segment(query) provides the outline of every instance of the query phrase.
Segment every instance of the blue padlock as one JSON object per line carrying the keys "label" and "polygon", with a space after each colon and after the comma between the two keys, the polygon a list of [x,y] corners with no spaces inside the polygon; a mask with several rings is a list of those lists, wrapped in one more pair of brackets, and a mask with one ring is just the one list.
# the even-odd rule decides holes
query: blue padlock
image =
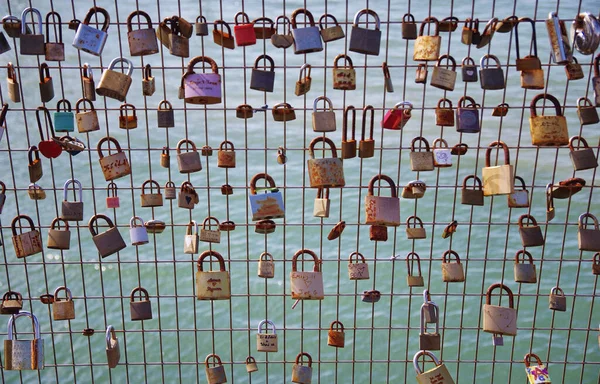
{"label": "blue padlock", "polygon": [[[72,111],[71,103],[65,99],[60,99],[57,104],[57,110],[54,114],[54,127],[56,132],[70,132],[74,131],[74,115]],[[61,105],[64,110],[65,111],[61,111]]]}

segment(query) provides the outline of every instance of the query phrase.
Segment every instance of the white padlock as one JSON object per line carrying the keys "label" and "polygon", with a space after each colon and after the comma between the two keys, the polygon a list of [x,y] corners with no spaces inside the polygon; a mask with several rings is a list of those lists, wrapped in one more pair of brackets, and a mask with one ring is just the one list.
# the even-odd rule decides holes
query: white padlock
{"label": "white padlock", "polygon": [[[130,219],[130,237],[132,245],[136,246],[139,245],[147,244],[149,241],[147,230],[142,219],[138,216],[135,216]],[[138,220],[141,224],[137,224]]]}

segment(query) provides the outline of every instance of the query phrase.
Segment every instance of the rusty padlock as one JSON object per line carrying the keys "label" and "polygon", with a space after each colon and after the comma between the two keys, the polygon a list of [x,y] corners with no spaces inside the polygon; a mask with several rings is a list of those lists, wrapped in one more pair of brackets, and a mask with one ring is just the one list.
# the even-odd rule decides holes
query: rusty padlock
{"label": "rusty padlock", "polygon": [[[281,48],[285,49],[289,47],[293,44],[294,40],[290,30],[291,22],[287,16],[282,15],[277,17],[276,22],[276,27],[274,33],[271,37],[271,43],[277,48]],[[283,33],[280,34],[279,31],[280,20],[283,27]],[[286,24],[287,26],[287,32],[286,29]]]}
{"label": "rusty padlock", "polygon": [[[372,105],[368,105],[363,108],[363,111],[361,137],[359,144],[358,154],[360,158],[373,158],[375,149],[374,132],[374,109]],[[366,135],[366,127],[368,122],[367,115],[369,111],[371,112],[370,117],[370,128],[368,138]]]}
{"label": "rusty padlock", "polygon": [[[572,136],[569,141],[569,154],[575,171],[593,169],[598,166],[598,162],[593,149],[589,147],[587,141],[583,137],[579,136]],[[574,144],[577,140],[577,149]]]}
{"label": "rusty padlock", "polygon": [[50,102],[54,97],[54,90],[52,77],[50,75],[49,68],[46,63],[42,63],[39,68],[39,87],[40,95],[42,103]]}
{"label": "rusty padlock", "polygon": [[[105,9],[98,7],[92,7],[88,12],[83,22],[78,27],[72,45],[78,49],[96,56],[101,56],[108,36],[107,31],[110,24],[110,18],[109,14]],[[90,26],[92,17],[99,13],[103,15],[104,21],[101,30]]]}
{"label": "rusty padlock", "polygon": [[177,198],[177,193],[175,184],[171,181],[169,181],[165,184],[164,189],[165,192],[164,197],[166,199],[172,200]]}
{"label": "rusty padlock", "polygon": [[14,291],[8,291],[2,296],[2,301],[0,305],[0,314],[4,314],[9,315],[18,314],[22,310],[23,304],[23,299],[21,293]]}
{"label": "rusty padlock", "polygon": [[459,20],[456,16],[450,16],[445,18],[439,22],[439,28],[440,32],[453,32],[458,28],[458,24]]}
{"label": "rusty padlock", "polygon": [[567,304],[565,295],[563,290],[560,287],[556,286],[551,289],[549,297],[549,309],[557,311],[565,312]]}
{"label": "rusty padlock", "polygon": [[309,91],[311,87],[312,79],[310,75],[311,73],[311,68],[312,68],[310,64],[305,63],[300,68],[298,81],[296,83],[295,88],[295,92],[294,90],[296,96],[301,96],[305,94]]}
{"label": "rusty padlock", "polygon": [[521,240],[523,247],[543,246],[545,242],[541,229],[538,225],[536,219],[532,215],[524,214],[519,217],[518,223]]}
{"label": "rusty padlock", "polygon": [[[456,252],[452,250],[448,250],[443,253],[442,270],[442,280],[445,282],[461,282],[465,281],[465,276],[463,266],[461,262],[460,258]],[[456,262],[455,263],[451,262],[451,256],[453,256]]]}
{"label": "rusty padlock", "polygon": [[[529,193],[526,186],[525,182],[523,178],[519,176],[514,176],[514,181],[515,185],[514,190],[511,194],[508,195],[507,199],[508,203],[508,207],[513,208],[527,208],[530,206],[529,199]],[[516,188],[517,181],[520,185],[519,189]]]}
{"label": "rusty padlock", "polygon": [[272,114],[274,121],[283,121],[283,122],[295,120],[296,116],[294,108],[288,103],[279,103],[274,105],[272,110]]}
{"label": "rusty padlock", "polygon": [[[439,21],[434,17],[428,17],[422,21],[420,27],[419,34],[415,42],[413,58],[414,61],[436,61],[440,55],[441,39],[439,35]],[[434,35],[424,35],[424,25],[432,23],[435,25]]]}
{"label": "rusty padlock", "polygon": [[[345,36],[344,32],[342,28],[339,24],[337,20],[333,15],[329,14],[325,14],[320,17],[319,21],[320,33],[322,38],[325,43],[338,40],[344,38]],[[327,27],[327,21],[329,19],[333,20],[334,26],[332,27]]]}
{"label": "rusty padlock", "polygon": [[481,33],[479,41],[476,43],[476,47],[479,49],[484,47],[488,45],[492,38],[495,32],[496,28],[496,24],[498,23],[498,19],[494,17],[487,21],[486,26],[485,25],[483,32]]}
{"label": "rusty padlock", "polygon": [[[300,352],[296,357],[295,362],[292,368],[292,377],[291,381],[294,383],[305,384],[312,384],[312,359],[311,355],[305,352]],[[304,364],[303,357],[306,357],[308,360],[305,366]]]}
{"label": "rusty padlock", "polygon": [[[41,338],[39,323],[37,317],[31,313],[26,311],[22,311],[9,318],[7,326],[7,339],[4,340],[4,362],[3,366],[5,371],[16,370],[39,370],[44,369],[44,339]],[[20,317],[30,317],[33,328],[34,339],[26,340],[20,339],[18,341],[14,335],[17,326],[13,323]]]}
{"label": "rusty padlock", "polygon": [[232,195],[233,193],[233,188],[231,185],[227,184],[223,184],[220,189],[221,189],[221,194],[224,195]]}
{"label": "rusty padlock", "polygon": [[28,150],[28,167],[29,179],[31,183],[35,183],[36,181],[40,180],[43,175],[42,163],[40,159],[39,152],[37,146],[30,146]]}
{"label": "rusty padlock", "polygon": [[478,77],[476,63],[471,57],[467,56],[467,57],[463,58],[461,65],[461,73],[463,82],[478,82]]}
{"label": "rusty padlock", "polygon": [[[355,251],[349,255],[348,262],[348,275],[350,280],[369,280],[369,269],[364,256],[360,253]],[[352,260],[356,259],[355,264]]]}
{"label": "rusty padlock", "polygon": [[263,252],[260,256],[258,262],[258,276],[262,278],[273,278],[275,269],[274,259],[272,255],[268,252]]}
{"label": "rusty padlock", "polygon": [[[142,56],[155,54],[159,52],[156,33],[155,29],[152,26],[152,21],[150,17],[146,12],[139,10],[131,12],[127,19],[127,28],[128,32],[127,34],[130,53],[131,56]],[[138,18],[138,24],[140,28],[134,31],[132,24],[133,18],[137,16]],[[145,19],[146,28],[141,28],[142,22],[141,18]]]}
{"label": "rusty padlock", "polygon": [[[387,241],[388,239],[387,227],[382,225],[373,225],[369,227],[369,237],[371,241]],[[344,222],[344,226],[345,228],[345,224]]]}
{"label": "rusty padlock", "polygon": [[[151,304],[149,297],[148,291],[140,286],[133,289],[130,294],[130,317],[132,321],[148,320],[153,318]],[[135,302],[135,296],[138,292],[141,296],[141,300]]]}
{"label": "rusty padlock", "polygon": [[[46,31],[45,54],[45,60],[50,61],[65,61],[64,44],[62,40],[62,26],[60,14],[56,12],[52,11],[46,15]],[[50,24],[54,24],[55,34],[55,42],[50,42]],[[56,33],[57,28],[58,32]]]}
{"label": "rusty padlock", "polygon": [[599,116],[595,106],[592,103],[587,97],[580,97],[577,101],[577,112],[581,125],[585,125],[594,124],[600,122]]}
{"label": "rusty padlock", "polygon": [[107,363],[109,368],[114,368],[118,365],[120,358],[120,348],[118,340],[116,336],[116,333],[112,325],[108,325],[105,336],[106,342],[106,349],[105,349],[107,357]]}
{"label": "rusty padlock", "polygon": [[[307,165],[309,176],[309,180],[311,188],[327,187],[334,188],[340,188],[345,186],[345,181],[343,169],[343,163],[341,159],[337,157],[337,150],[333,141],[327,137],[319,136],[310,141],[308,150],[309,152],[309,158],[307,161]],[[315,151],[315,145],[321,141],[330,148],[332,157],[315,158],[314,149]]]}
{"label": "rusty padlock", "polygon": [[593,258],[592,263],[592,273],[595,275],[600,275],[600,253],[596,253]]}
{"label": "rusty padlock", "polygon": [[[529,121],[532,144],[536,146],[560,146],[567,145],[569,141],[567,121],[561,110],[560,102],[552,95],[546,93],[542,93],[535,96],[530,103],[530,116]],[[536,107],[537,102],[542,99],[547,100],[553,104],[556,115],[538,115]]]}
{"label": "rusty padlock", "polygon": [[[248,15],[244,12],[237,12],[234,18],[235,24],[234,28],[234,32],[236,43],[238,47],[247,46],[256,44],[256,34],[254,29],[254,25],[250,21]],[[241,16],[241,23],[237,18]]]}
{"label": "rusty padlock", "polygon": [[[273,60],[270,56],[264,54],[257,57],[254,63],[252,70],[251,77],[250,88],[255,90],[267,92],[273,92],[274,86],[275,74],[274,67],[275,69],[275,64]],[[263,60],[264,69],[258,69],[258,62]],[[267,64],[268,62],[268,70],[267,68]]]}
{"label": "rusty padlock", "polygon": [[[122,102],[124,101],[126,97],[132,82],[131,75],[133,71],[133,63],[128,59],[121,57],[115,57],[110,63],[108,68],[103,73],[100,82],[96,91],[98,95],[116,99]],[[126,64],[128,69],[126,73],[117,72],[114,68],[118,62],[122,62]]]}
{"label": "rusty padlock", "polygon": [[[371,178],[368,187],[368,193],[365,197],[365,223],[371,225],[396,226],[400,225],[400,205],[395,182],[388,175],[379,174]],[[391,193],[391,197],[376,196],[374,190],[375,186],[375,182],[379,182],[381,185],[381,181],[385,181],[389,186]]]}
{"label": "rusty padlock", "polygon": [[217,166],[220,168],[236,168],[236,155],[234,146],[232,142],[228,140],[224,140],[226,141],[221,142],[217,155]]}
{"label": "rusty padlock", "polygon": [[455,126],[455,121],[454,112],[452,103],[449,99],[445,98],[439,98],[435,111],[436,121],[436,125],[441,126]]}
{"label": "rusty padlock", "polygon": [[[424,138],[419,136],[414,138],[411,142],[410,162],[412,171],[434,171],[434,165],[433,154],[430,149],[429,142]],[[418,140],[419,144],[419,149],[417,152],[415,145]],[[423,143],[425,146],[425,150],[421,151]]]}
{"label": "rusty padlock", "polygon": [[[51,223],[50,227],[48,231],[47,246],[49,249],[53,249],[66,250],[70,248],[70,233],[68,221],[62,219],[57,217]],[[64,227],[62,230],[57,228],[61,222]]]}
{"label": "rusty padlock", "polygon": [[576,80],[583,79],[585,76],[582,68],[575,57],[572,57],[572,62],[567,63],[565,66],[565,70],[566,76],[568,80]]}
{"label": "rusty padlock", "polygon": [[[580,215],[578,219],[578,244],[580,250],[598,252],[600,251],[600,230],[597,218],[591,213],[587,212]],[[589,226],[589,220],[592,220],[593,224],[593,229],[588,228]]]}
{"label": "rusty padlock", "polygon": [[[519,71],[529,71],[540,70],[542,69],[541,62],[537,55],[537,44],[535,22],[531,19],[527,17],[523,17],[518,19],[518,21],[515,25],[515,34],[516,56],[516,69]],[[531,24],[532,30],[532,40],[529,46],[533,46],[533,54],[528,55],[522,58],[520,57],[518,27],[521,22],[527,22]],[[543,70],[542,72],[542,81],[543,79]]]}
{"label": "rusty padlock", "polygon": [[327,342],[328,346],[339,348],[344,348],[345,344],[345,339],[344,326],[340,321],[336,320],[331,322],[329,327],[328,334]]}
{"label": "rusty padlock", "polygon": [[21,90],[13,64],[10,61],[7,65],[7,85],[9,98],[15,103],[21,103]]}
{"label": "rusty padlock", "polygon": [[461,36],[461,42],[466,45],[471,45],[473,40],[473,20],[470,18],[466,18],[462,29]]}
{"label": "rusty padlock", "polygon": [[95,82],[94,81],[92,68],[88,63],[84,63],[82,73],[83,91],[84,97],[92,101],[96,100]]}
{"label": "rusty padlock", "polygon": [[158,105],[157,114],[157,122],[158,127],[163,128],[169,128],[175,126],[174,121],[174,113],[173,108],[170,102],[166,100],[162,100]]}
{"label": "rusty padlock", "polygon": [[[378,56],[380,51],[381,40],[380,19],[377,13],[371,9],[362,9],[356,13],[353,22],[350,39],[349,47],[349,51]],[[375,22],[375,29],[371,29],[359,27],[359,23],[360,19],[364,14],[368,20],[369,15],[373,17]]]}
{"label": "rusty padlock", "polygon": [[[19,38],[20,42],[20,53],[23,55],[45,55],[45,45],[44,36],[42,30],[42,17],[40,13],[36,8],[28,7],[23,10],[21,14],[21,30]],[[27,15],[32,12],[34,20],[37,16],[37,23],[34,22],[33,26],[34,28],[32,34],[27,27]]]}
{"label": "rusty padlock", "polygon": [[[356,127],[356,110],[354,106],[348,105],[344,110],[341,147],[342,155],[342,159],[348,159],[356,157],[357,146],[356,141],[355,135]],[[352,137],[348,138],[348,115],[351,110],[352,114],[352,123],[351,136]]]}
{"label": "rusty padlock", "polygon": [[386,92],[391,93],[395,92],[394,91],[393,84],[391,77],[391,76],[387,62],[383,62],[382,66],[384,77],[384,85]]}
{"label": "rusty padlock", "polygon": [[[505,88],[505,81],[503,69],[501,67],[499,59],[495,56],[490,54],[486,54],[481,58],[480,63],[479,77],[480,83],[481,88],[487,90],[499,90]],[[489,61],[492,60],[496,63],[496,67],[489,67]]]}
{"label": "rusty padlock", "polygon": [[138,119],[137,118],[136,109],[134,105],[127,103],[123,103],[119,108],[119,128],[124,129],[133,129],[137,128]]}
{"label": "rusty padlock", "polygon": [[423,225],[423,221],[417,216],[414,215],[407,218],[406,223],[406,234],[408,239],[413,240],[420,239],[424,239],[427,237],[425,229]]}
{"label": "rusty padlock", "polygon": [[152,69],[150,64],[146,64],[143,69],[142,78],[142,92],[144,96],[152,96],[155,92],[156,88],[155,83],[155,77],[152,76]]}
{"label": "rusty padlock", "polygon": [[[420,287],[424,286],[424,281],[421,270],[420,258],[417,253],[411,252],[406,256],[407,272],[408,270],[407,279],[407,285],[410,287]],[[414,265],[416,261],[418,275],[414,275]]]}
{"label": "rusty padlock", "polygon": [[[480,132],[479,116],[478,105],[472,97],[468,96],[462,96],[459,100],[456,112],[457,132],[464,133],[476,133]],[[470,101],[470,105],[465,105],[466,101]]]}
{"label": "rusty padlock", "polygon": [[[54,321],[61,320],[71,320],[75,319],[75,311],[74,302],[72,296],[71,290],[65,286],[60,286],[55,289],[53,296],[54,296],[54,301],[52,304],[52,312]],[[61,290],[64,290],[66,294],[66,299],[61,299],[57,296]]]}
{"label": "rusty padlock", "polygon": [[427,64],[425,63],[426,64],[420,63],[422,64],[418,64],[415,74],[415,83],[424,84],[427,82],[428,73]]}
{"label": "rusty padlock", "polygon": [[[395,104],[393,108],[387,111],[381,123],[382,128],[386,129],[399,130],[403,128],[411,117],[411,112],[413,108],[412,103],[405,101]],[[406,105],[409,108],[405,108]]]}
{"label": "rusty padlock", "polygon": [[537,283],[536,268],[531,255],[528,251],[524,250],[519,250],[515,255],[514,266],[513,270],[514,274],[514,281],[520,283]]}
{"label": "rusty padlock", "polygon": [[253,114],[254,110],[252,106],[248,104],[241,104],[236,107],[236,117],[242,119],[248,119],[253,117]]}
{"label": "rusty padlock", "polygon": [[256,39],[261,39],[263,40],[270,39],[275,32],[275,24],[271,18],[265,17],[260,17],[252,21],[253,26],[256,37]]}
{"label": "rusty padlock", "polygon": [[497,106],[493,108],[492,115],[493,116],[497,117],[501,117],[506,116],[509,108],[509,105],[506,103],[502,103]]}
{"label": "rusty padlock", "polygon": [[[482,313],[483,319],[483,331],[497,335],[504,335],[515,336],[517,333],[517,311],[514,306],[514,296],[509,287],[501,283],[496,283],[489,286],[486,292],[486,301],[483,307]],[[505,291],[508,296],[508,307],[491,304],[491,296],[494,289],[498,288],[502,291]]]}
{"label": "rusty padlock", "polygon": [[[214,43],[225,48],[230,49],[235,49],[235,41],[230,28],[229,24],[222,20],[215,20],[213,24],[213,39]],[[221,29],[217,29],[219,25]]]}
{"label": "rusty padlock", "polygon": [[[356,72],[353,66],[353,63],[350,57],[344,54],[339,54],[334,58],[333,69],[333,89],[344,90],[356,90]],[[338,63],[340,59],[344,59],[344,67],[342,68],[338,67]]]}
{"label": "rusty padlock", "polygon": [[415,40],[417,37],[417,27],[414,16],[409,13],[403,14],[402,23],[402,38],[408,40]]}
{"label": "rusty padlock", "polygon": [[511,32],[514,27],[518,22],[518,17],[514,15],[511,15],[502,20],[499,20],[496,25],[496,32],[501,33],[507,33]]}
{"label": "rusty padlock", "polygon": [[[454,58],[448,54],[444,54],[438,58],[437,62],[433,69],[430,85],[437,88],[449,91],[453,91],[454,90],[457,73],[456,72],[456,62]],[[441,62],[445,58],[447,62],[451,63],[451,69],[441,67]]]}
{"label": "rusty padlock", "polygon": [[423,197],[427,187],[424,181],[418,180],[414,180],[410,182],[403,188],[402,195],[403,198],[412,199],[418,199]]}
{"label": "rusty padlock", "polygon": [[[18,17],[10,15],[2,17],[2,24],[4,29],[9,37],[14,38],[20,38],[21,34],[21,21]],[[31,34],[32,32],[30,28],[26,25],[26,34]]]}

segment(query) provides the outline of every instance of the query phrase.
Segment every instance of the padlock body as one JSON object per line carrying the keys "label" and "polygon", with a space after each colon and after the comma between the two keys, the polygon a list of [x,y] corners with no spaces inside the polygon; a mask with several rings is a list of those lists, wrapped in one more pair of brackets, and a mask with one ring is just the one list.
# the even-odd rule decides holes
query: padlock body
{"label": "padlock body", "polygon": [[109,69],[108,69],[103,72],[100,82],[96,91],[99,95],[119,100],[119,101],[124,102],[132,82],[132,78],[122,73]]}
{"label": "padlock body", "polygon": [[64,230],[58,230],[52,228],[48,230],[47,246],[49,249],[53,249],[66,250],[70,248],[70,235],[71,235],[70,231]]}
{"label": "padlock body", "polygon": [[44,339],[35,339],[33,340],[4,340],[4,370],[40,370],[44,368]]}
{"label": "padlock body", "polygon": [[145,226],[141,225],[139,226],[131,227],[130,230],[130,238],[132,245],[137,246],[145,244],[147,244],[149,241],[147,230]]}
{"label": "padlock body", "polygon": [[177,157],[179,172],[184,174],[189,173],[197,172],[203,169],[202,168],[200,157],[200,154],[196,151],[191,151],[189,152],[183,152],[178,154]]}
{"label": "padlock body", "polygon": [[359,263],[348,263],[348,275],[350,280],[369,280],[369,269],[367,263],[357,262]]}
{"label": "padlock body", "polygon": [[442,263],[442,277],[444,282],[461,282],[465,281],[465,277],[463,267],[461,263],[448,262],[450,263]]}
{"label": "padlock body", "polygon": [[522,283],[537,283],[537,278],[535,265],[527,262],[522,263],[515,263],[513,269],[515,282]]}
{"label": "padlock body", "polygon": [[419,239],[425,239],[426,237],[426,232],[425,228],[421,227],[408,227],[407,225],[406,232],[407,238],[412,240]]}
{"label": "padlock body", "polygon": [[345,181],[343,169],[343,164],[341,158],[321,158],[319,159],[310,159],[307,161],[310,184],[311,188],[323,188],[328,187],[332,188],[345,186]]}
{"label": "padlock body", "polygon": [[45,55],[45,43],[43,34],[21,34],[19,40],[20,38],[20,54],[25,55]]}
{"label": "padlock body", "polygon": [[369,229],[369,237],[371,241],[387,241],[388,239],[387,227],[382,225],[372,225]]}
{"label": "padlock body", "polygon": [[216,73],[193,73],[186,75],[184,81],[185,97],[185,101],[192,104],[215,104],[221,102],[221,76]]}
{"label": "padlock body", "polygon": [[454,126],[455,123],[454,112],[451,108],[436,108],[435,115],[436,113],[436,125],[441,126]]}
{"label": "padlock body", "polygon": [[521,237],[522,246],[526,247],[541,246],[545,243],[543,235],[540,227],[536,225],[531,226],[524,226],[519,228],[519,232]]}
{"label": "padlock body", "polygon": [[83,202],[72,202],[63,200],[61,207],[61,219],[68,221],[79,221],[83,220],[84,206]]}
{"label": "padlock body", "polygon": [[441,36],[430,36],[426,35],[424,36],[418,36],[414,44],[414,48],[413,61],[437,61],[440,54]]}
{"label": "padlock body", "polygon": [[314,26],[308,26],[310,27],[296,28],[292,29],[292,34],[294,41],[294,48],[295,54],[304,54],[314,52],[318,52],[323,50],[322,42],[320,32],[318,27]]}
{"label": "padlock body", "polygon": [[250,88],[255,90],[267,92],[273,92],[274,87],[275,71],[266,70],[252,69]]}
{"label": "padlock body", "polygon": [[139,301],[130,301],[130,316],[132,321],[148,320],[153,318],[151,304],[150,300],[143,300]]}
{"label": "padlock body", "polygon": [[570,151],[570,156],[573,166],[576,171],[596,168],[598,165],[597,159],[594,152],[593,148],[587,148],[579,150]]}
{"label": "padlock body", "polygon": [[578,116],[581,124],[584,125],[596,124],[596,123],[600,122],[599,116],[595,106],[582,106],[584,107],[579,106],[577,110]]}
{"label": "padlock body", "polygon": [[107,361],[107,363],[109,368],[114,368],[118,365],[120,358],[120,349],[119,344],[117,339],[112,339],[111,337],[109,345],[106,349]]}
{"label": "padlock body", "polygon": [[328,346],[332,346],[338,348],[344,348],[345,344],[345,334],[343,331],[329,330],[328,333],[328,340],[327,342]]}
{"label": "padlock body", "polygon": [[580,250],[596,252],[600,252],[600,231],[595,229],[579,228],[578,231],[578,242]]}
{"label": "padlock body", "polygon": [[111,181],[125,176],[131,174],[131,168],[125,153],[123,152],[117,152],[117,153],[110,155],[104,157],[99,160],[102,170],[104,176],[106,181]]}
{"label": "padlock body", "polygon": [[201,22],[196,22],[195,25],[195,34],[198,36],[207,36],[209,32],[208,31],[208,27],[207,23]]}
{"label": "padlock body", "polygon": [[117,228],[113,227],[104,232],[98,234],[92,238],[95,244],[98,251],[103,258],[111,255],[127,247],[124,241]]}
{"label": "padlock body", "polygon": [[353,25],[352,27],[350,41],[349,50],[355,52],[370,55],[379,55],[381,42],[381,31],[378,29],[368,29]]}
{"label": "padlock body", "polygon": [[75,319],[75,311],[74,302],[71,300],[63,300],[57,301],[55,297],[55,301],[52,305],[53,318],[55,321],[60,320],[70,320]]}
{"label": "padlock body", "polygon": [[411,117],[411,114],[400,108],[392,108],[386,112],[381,124],[382,128],[395,130],[399,130],[403,128]]}
{"label": "padlock body", "polygon": [[463,82],[477,82],[478,80],[477,67],[474,65],[463,65],[461,69],[462,79]]}
{"label": "padlock body", "polygon": [[309,77],[305,77],[305,78],[301,80],[296,82],[295,89],[295,95],[297,96],[301,96],[309,92],[311,87],[312,79]]}
{"label": "padlock body", "polygon": [[14,250],[17,258],[22,258],[36,254],[42,251],[42,246],[43,248],[40,232],[36,230],[25,232],[16,236],[12,236],[12,241]]}
{"label": "padlock body", "polygon": [[451,167],[452,165],[452,159],[451,150],[448,148],[434,148],[433,150],[433,154],[434,166],[437,167]]}
{"label": "padlock body", "polygon": [[200,241],[211,243],[220,243],[220,240],[221,236],[220,230],[212,230],[204,228],[203,227],[200,231]]}
{"label": "padlock body", "polygon": [[342,90],[356,90],[356,72],[354,68],[339,68],[333,67],[333,89]]}
{"label": "padlock body", "polygon": [[308,366],[298,365],[300,364],[294,364],[292,370],[292,382],[302,384],[312,384],[312,368]]}
{"label": "padlock body", "polygon": [[106,205],[108,209],[112,209],[119,208],[120,206],[120,200],[118,196],[110,196],[106,198]]}
{"label": "padlock body", "polygon": [[410,152],[410,164],[413,171],[434,171],[434,166],[433,153],[430,151],[422,151],[418,152]]}
{"label": "padlock body", "polygon": [[159,193],[149,193],[147,194],[141,194],[140,199],[141,197],[141,207],[152,207],[163,206],[163,195]]}
{"label": "padlock body", "polygon": [[159,52],[157,40],[156,35],[154,28],[146,28],[130,31],[128,33],[128,40],[130,52],[130,56],[141,56],[154,54]]}
{"label": "padlock body", "polygon": [[250,23],[248,24],[242,24],[234,26],[234,32],[236,43],[238,47],[247,46],[256,44],[256,34],[254,30],[254,25]]}
{"label": "padlock body", "polygon": [[107,33],[83,23],[80,23],[76,33],[72,45],[76,48],[96,56],[100,56],[101,55],[108,37]]}
{"label": "padlock body", "polygon": [[520,77],[521,79],[521,88],[528,89],[544,89],[545,82],[544,79],[544,71],[541,69],[536,69],[534,70],[521,71]]}
{"label": "padlock body", "polygon": [[484,332],[493,333],[493,334],[515,336],[517,332],[517,311],[513,308],[505,307],[488,304],[484,304],[483,309],[483,328]]}
{"label": "padlock body", "polygon": [[391,197],[368,195],[365,198],[365,224],[374,225],[396,226],[400,225],[400,202],[398,197]]}
{"label": "padlock body", "polygon": [[230,276],[228,271],[196,271],[196,295],[198,300],[229,300],[231,296]]}
{"label": "padlock body", "polygon": [[[152,96],[155,92],[156,88],[155,83],[155,77],[150,77],[142,79],[142,87],[143,95],[146,96]],[[180,97],[180,99],[182,98],[184,97]]]}
{"label": "padlock body", "polygon": [[402,38],[408,40],[414,40],[416,39],[418,35],[417,30],[417,26],[415,22],[407,22],[403,21],[402,24]]}
{"label": "padlock body", "polygon": [[431,82],[431,86],[441,89],[449,91],[453,91],[455,86],[456,77],[457,75],[455,71],[451,70],[438,66],[434,66],[432,74]]}
{"label": "padlock body", "polygon": [[499,90],[505,88],[505,82],[504,73],[502,68],[483,68],[479,70],[479,76],[480,84],[482,89],[491,90]]}
{"label": "padlock body", "polygon": [[330,199],[326,198],[315,198],[314,202],[313,215],[315,217],[327,218],[329,217],[330,209]]}
{"label": "padlock body", "polygon": [[444,364],[441,364],[430,370],[417,375],[417,380],[418,384],[431,384],[435,383],[444,384],[455,384],[448,370]]}
{"label": "padlock body", "polygon": [[312,113],[312,124],[314,132],[332,132],[336,130],[336,123],[335,112],[331,111],[318,111]]}
{"label": "padlock body", "polygon": [[341,39],[345,37],[344,31],[340,25],[335,25],[337,26],[327,28],[320,30],[321,36],[324,42],[328,42],[335,41]]}
{"label": "padlock body", "polygon": [[185,58],[189,57],[189,39],[183,36],[172,34],[169,37],[171,42],[170,46],[169,51],[172,55]]}
{"label": "padlock body", "polygon": [[500,195],[507,195],[514,192],[514,175],[513,166],[509,164],[497,166],[485,167],[482,170],[484,196]]}
{"label": "padlock body", "polygon": [[420,287],[424,286],[424,281],[423,276],[411,275],[407,275],[407,285],[410,287]]}
{"label": "padlock body", "polygon": [[71,112],[54,112],[54,130],[57,132],[74,132],[74,114]]}
{"label": "padlock body", "polygon": [[483,190],[466,189],[464,187],[461,191],[461,204],[467,205],[482,206],[484,205],[484,195]]}
{"label": "padlock body", "polygon": [[356,156],[357,147],[356,144],[356,140],[353,139],[345,141],[342,141],[341,146],[342,155],[342,159],[346,159],[355,158]]}
{"label": "padlock body", "polygon": [[54,90],[52,77],[45,77],[39,84],[40,95],[41,101],[45,103],[51,101],[54,97]]}
{"label": "padlock body", "polygon": [[274,273],[275,267],[274,262],[270,260],[259,260],[258,267],[258,276],[264,278],[272,278],[274,277]]}
{"label": "padlock body", "polygon": [[441,349],[441,335],[438,333],[421,333],[419,336],[419,350],[425,350],[436,351]]}
{"label": "padlock body", "polygon": [[561,295],[551,294],[549,297],[549,309],[562,312],[566,311],[567,304],[566,297],[567,296]]}
{"label": "padlock body", "polygon": [[49,42],[45,44],[45,61],[65,61],[64,47],[64,43],[55,43]]}
{"label": "padlock body", "polygon": [[530,126],[530,132],[532,140],[532,144],[538,146],[560,146],[567,145],[569,141],[569,137],[566,118],[563,116],[551,116],[532,116],[529,118]]}
{"label": "padlock body", "polygon": [[9,98],[15,103],[20,103],[21,101],[20,90],[19,83],[10,78],[7,79],[7,83]]}
{"label": "padlock body", "polygon": [[174,121],[174,112],[171,108],[171,110],[158,110],[157,113],[157,126],[161,128],[168,128],[173,127],[175,126]]}
{"label": "padlock body", "polygon": [[580,64],[579,63],[571,62],[572,63],[568,63],[565,65],[565,69],[566,75],[568,80],[576,80],[583,79],[585,76],[583,72],[583,70]]}
{"label": "padlock body", "polygon": [[321,272],[290,271],[290,276],[292,299],[309,300],[321,300],[324,298],[323,277]]}
{"label": "padlock body", "polygon": [[264,352],[278,352],[278,342],[277,335],[275,334],[258,333],[256,339],[256,343],[257,351]]}
{"label": "padlock body", "polygon": [[375,147],[375,141],[371,139],[367,139],[365,140],[360,140],[359,143],[359,148],[358,153],[360,158],[370,158],[374,157]]}

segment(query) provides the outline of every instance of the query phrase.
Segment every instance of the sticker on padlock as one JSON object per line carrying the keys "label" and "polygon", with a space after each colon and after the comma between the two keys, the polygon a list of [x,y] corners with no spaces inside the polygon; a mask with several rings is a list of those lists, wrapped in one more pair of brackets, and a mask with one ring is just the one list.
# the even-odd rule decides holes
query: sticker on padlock
{"label": "sticker on padlock", "polygon": [[[527,353],[524,358],[525,369],[528,380],[530,384],[535,384],[552,383],[549,375],[547,366],[543,365],[543,364],[539,356],[533,353]],[[532,358],[536,360],[536,365],[531,365],[531,360]]]}
{"label": "sticker on padlock", "polygon": [[438,138],[434,140],[432,149],[433,155],[434,166],[439,168],[450,167],[452,166],[452,157],[450,149],[446,140],[441,138]]}

